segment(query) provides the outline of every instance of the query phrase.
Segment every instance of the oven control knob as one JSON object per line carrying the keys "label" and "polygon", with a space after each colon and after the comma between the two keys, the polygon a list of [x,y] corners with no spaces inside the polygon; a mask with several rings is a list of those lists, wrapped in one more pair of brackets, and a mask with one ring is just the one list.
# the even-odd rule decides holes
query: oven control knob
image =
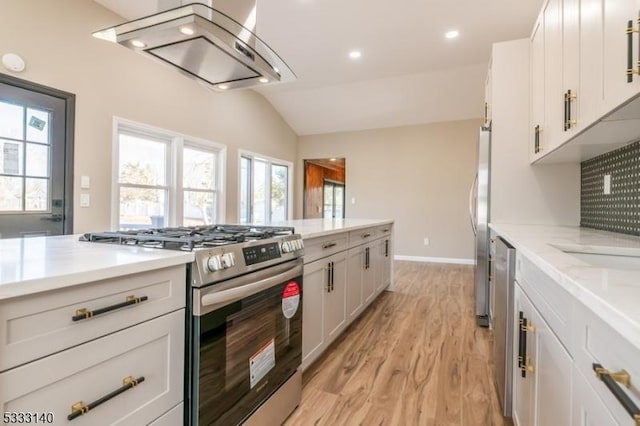
{"label": "oven control knob", "polygon": [[219,255],[214,255],[208,258],[207,264],[208,268],[211,272],[215,272],[220,270],[224,268],[222,262],[221,256]]}
{"label": "oven control knob", "polygon": [[223,268],[229,268],[234,266],[235,264],[235,258],[233,254],[234,253],[224,253],[221,258]]}
{"label": "oven control knob", "polygon": [[298,250],[302,250],[304,248],[303,244],[303,240],[301,239],[297,239],[296,241],[295,239],[296,249]]}
{"label": "oven control knob", "polygon": [[288,253],[292,251],[293,251],[293,249],[290,241],[284,241],[281,246],[281,249],[283,253]]}

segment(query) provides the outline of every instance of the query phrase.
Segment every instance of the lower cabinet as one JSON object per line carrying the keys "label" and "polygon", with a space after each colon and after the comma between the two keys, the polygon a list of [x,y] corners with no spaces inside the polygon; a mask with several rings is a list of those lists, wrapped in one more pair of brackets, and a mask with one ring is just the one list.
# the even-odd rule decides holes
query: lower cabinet
{"label": "lower cabinet", "polygon": [[591,386],[576,366],[573,367],[573,381],[574,385],[572,403],[572,418],[573,416],[572,426],[595,426],[614,425],[618,424],[605,405]]}
{"label": "lower cabinet", "polygon": [[514,360],[515,372],[513,417],[515,425],[524,426],[567,425],[571,424],[572,358],[518,284],[515,288],[515,317]]}
{"label": "lower cabinet", "polygon": [[37,412],[53,413],[55,424],[94,425],[98,424],[121,425],[139,425],[148,424],[183,400],[184,337],[184,308],[177,311],[32,362],[0,373],[0,406],[4,412]]}
{"label": "lower cabinet", "polygon": [[302,369],[304,369],[313,362],[347,325],[346,301],[347,265],[347,252],[343,251],[334,255],[304,265],[303,326]]}
{"label": "lower cabinet", "polygon": [[[337,337],[391,282],[391,261],[392,257],[390,224],[382,227],[360,230],[342,234],[334,234],[325,238],[317,237],[310,240],[315,249],[311,253],[311,257],[304,257],[311,260],[304,265],[303,328],[302,367],[304,371]],[[322,248],[334,248],[345,247],[342,251],[327,254]],[[351,249],[346,249],[345,235],[349,235]]]}

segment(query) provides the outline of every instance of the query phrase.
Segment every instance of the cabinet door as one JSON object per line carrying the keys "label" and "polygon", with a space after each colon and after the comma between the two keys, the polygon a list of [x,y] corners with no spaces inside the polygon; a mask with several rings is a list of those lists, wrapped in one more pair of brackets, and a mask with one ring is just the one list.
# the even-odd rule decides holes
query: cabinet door
{"label": "cabinet door", "polygon": [[616,421],[598,395],[588,383],[576,366],[574,366],[573,371],[572,413],[572,426],[592,426],[617,425]]}
{"label": "cabinet door", "polygon": [[574,135],[582,128],[583,122],[580,112],[582,97],[580,91],[580,74],[579,70],[580,60],[580,0],[562,0],[562,44],[563,50],[562,54],[563,92],[563,105],[565,109],[563,116],[563,129],[564,133],[563,140],[567,140]]}
{"label": "cabinet door", "polygon": [[[531,307],[527,302],[526,297],[517,284],[514,293],[514,343],[513,356],[514,374],[515,376],[513,385],[513,410],[512,414],[515,426],[531,426],[535,425],[535,378],[536,370],[535,365],[536,357],[537,335],[534,333],[527,333],[523,336],[520,332],[521,326],[520,321],[520,317],[527,318],[531,318]],[[533,367],[533,371],[524,371],[524,377],[522,371],[519,367],[519,355],[522,355],[526,365]],[[526,346],[520,350],[520,344],[523,340],[526,334]]]}
{"label": "cabinet door", "polygon": [[383,238],[379,240],[375,249],[376,293],[377,294],[383,291],[390,283],[391,256],[390,249],[390,238]]}
{"label": "cabinet door", "polygon": [[346,294],[347,272],[347,252],[345,251],[335,255],[328,259],[331,263],[331,282],[330,289],[325,295],[324,309],[325,329],[325,340],[327,345],[331,343],[341,332],[346,326],[347,321],[346,310]]}
{"label": "cabinet door", "polygon": [[560,0],[549,0],[543,11],[544,19],[544,71],[545,79],[544,100],[545,126],[543,135],[545,140],[545,151],[547,152],[555,148],[563,142],[563,100],[562,73],[562,13]]}
{"label": "cabinet door", "polygon": [[530,138],[530,152],[532,160],[541,155],[542,156],[544,143],[546,136],[544,133],[545,126],[544,119],[545,94],[544,41],[543,15],[541,14],[536,23],[532,32],[530,56],[531,64],[531,71],[530,75],[531,83],[531,119],[529,132]]}
{"label": "cabinet door", "polygon": [[351,248],[348,252],[346,300],[348,319],[349,323],[359,314],[363,307],[363,296],[362,289],[364,265],[364,247],[362,246]]}
{"label": "cabinet door", "polygon": [[304,284],[303,302],[302,365],[304,370],[324,349],[324,296],[328,283],[328,276],[327,269],[328,263],[325,258],[308,264],[304,265],[303,286]]}
{"label": "cabinet door", "polygon": [[580,40],[579,45],[580,69],[580,88],[578,93],[579,113],[579,125],[583,128],[592,123],[602,115],[603,99],[603,27],[602,22],[603,0],[580,0]]}
{"label": "cabinet door", "polygon": [[572,359],[535,308],[531,313],[530,321],[533,325],[536,336],[536,358],[534,367],[536,371],[536,389],[535,393],[536,407],[535,419],[537,425],[570,425],[571,418]]}
{"label": "cabinet door", "polygon": [[368,305],[374,298],[376,286],[376,268],[375,255],[377,244],[374,242],[364,246],[364,264],[362,289],[363,293],[364,305]]}
{"label": "cabinet door", "polygon": [[491,121],[492,97],[492,60],[490,57],[489,63],[488,70],[485,82],[485,93],[484,116],[484,126],[488,125]]}
{"label": "cabinet door", "polygon": [[[639,8],[637,0],[604,0],[603,33],[603,64],[604,68],[603,89],[604,98],[603,103],[603,111],[610,111],[637,93],[640,87],[640,76],[633,74],[628,79],[627,68],[638,68],[638,33],[632,33],[630,38],[626,32],[629,25],[636,29]],[[631,50],[628,49],[631,42]]]}

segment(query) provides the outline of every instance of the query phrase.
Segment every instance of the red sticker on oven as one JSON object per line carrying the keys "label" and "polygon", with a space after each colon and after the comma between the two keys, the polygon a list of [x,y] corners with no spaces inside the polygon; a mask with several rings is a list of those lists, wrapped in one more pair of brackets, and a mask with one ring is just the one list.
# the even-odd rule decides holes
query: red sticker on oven
{"label": "red sticker on oven", "polygon": [[297,311],[299,306],[300,298],[300,289],[297,283],[291,280],[286,286],[283,292],[282,305],[282,310],[285,318],[289,319],[293,317]]}

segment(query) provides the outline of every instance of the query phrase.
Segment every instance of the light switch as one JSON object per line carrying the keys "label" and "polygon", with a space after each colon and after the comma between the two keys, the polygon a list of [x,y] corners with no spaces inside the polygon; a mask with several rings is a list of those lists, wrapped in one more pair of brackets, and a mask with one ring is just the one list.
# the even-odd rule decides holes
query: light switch
{"label": "light switch", "polygon": [[90,205],[90,194],[81,194],[80,197],[80,207],[89,207]]}
{"label": "light switch", "polygon": [[89,189],[90,187],[90,177],[88,176],[81,176],[81,183],[80,185],[81,189]]}
{"label": "light switch", "polygon": [[609,174],[605,175],[604,176],[604,194],[607,195],[611,194],[611,175]]}

